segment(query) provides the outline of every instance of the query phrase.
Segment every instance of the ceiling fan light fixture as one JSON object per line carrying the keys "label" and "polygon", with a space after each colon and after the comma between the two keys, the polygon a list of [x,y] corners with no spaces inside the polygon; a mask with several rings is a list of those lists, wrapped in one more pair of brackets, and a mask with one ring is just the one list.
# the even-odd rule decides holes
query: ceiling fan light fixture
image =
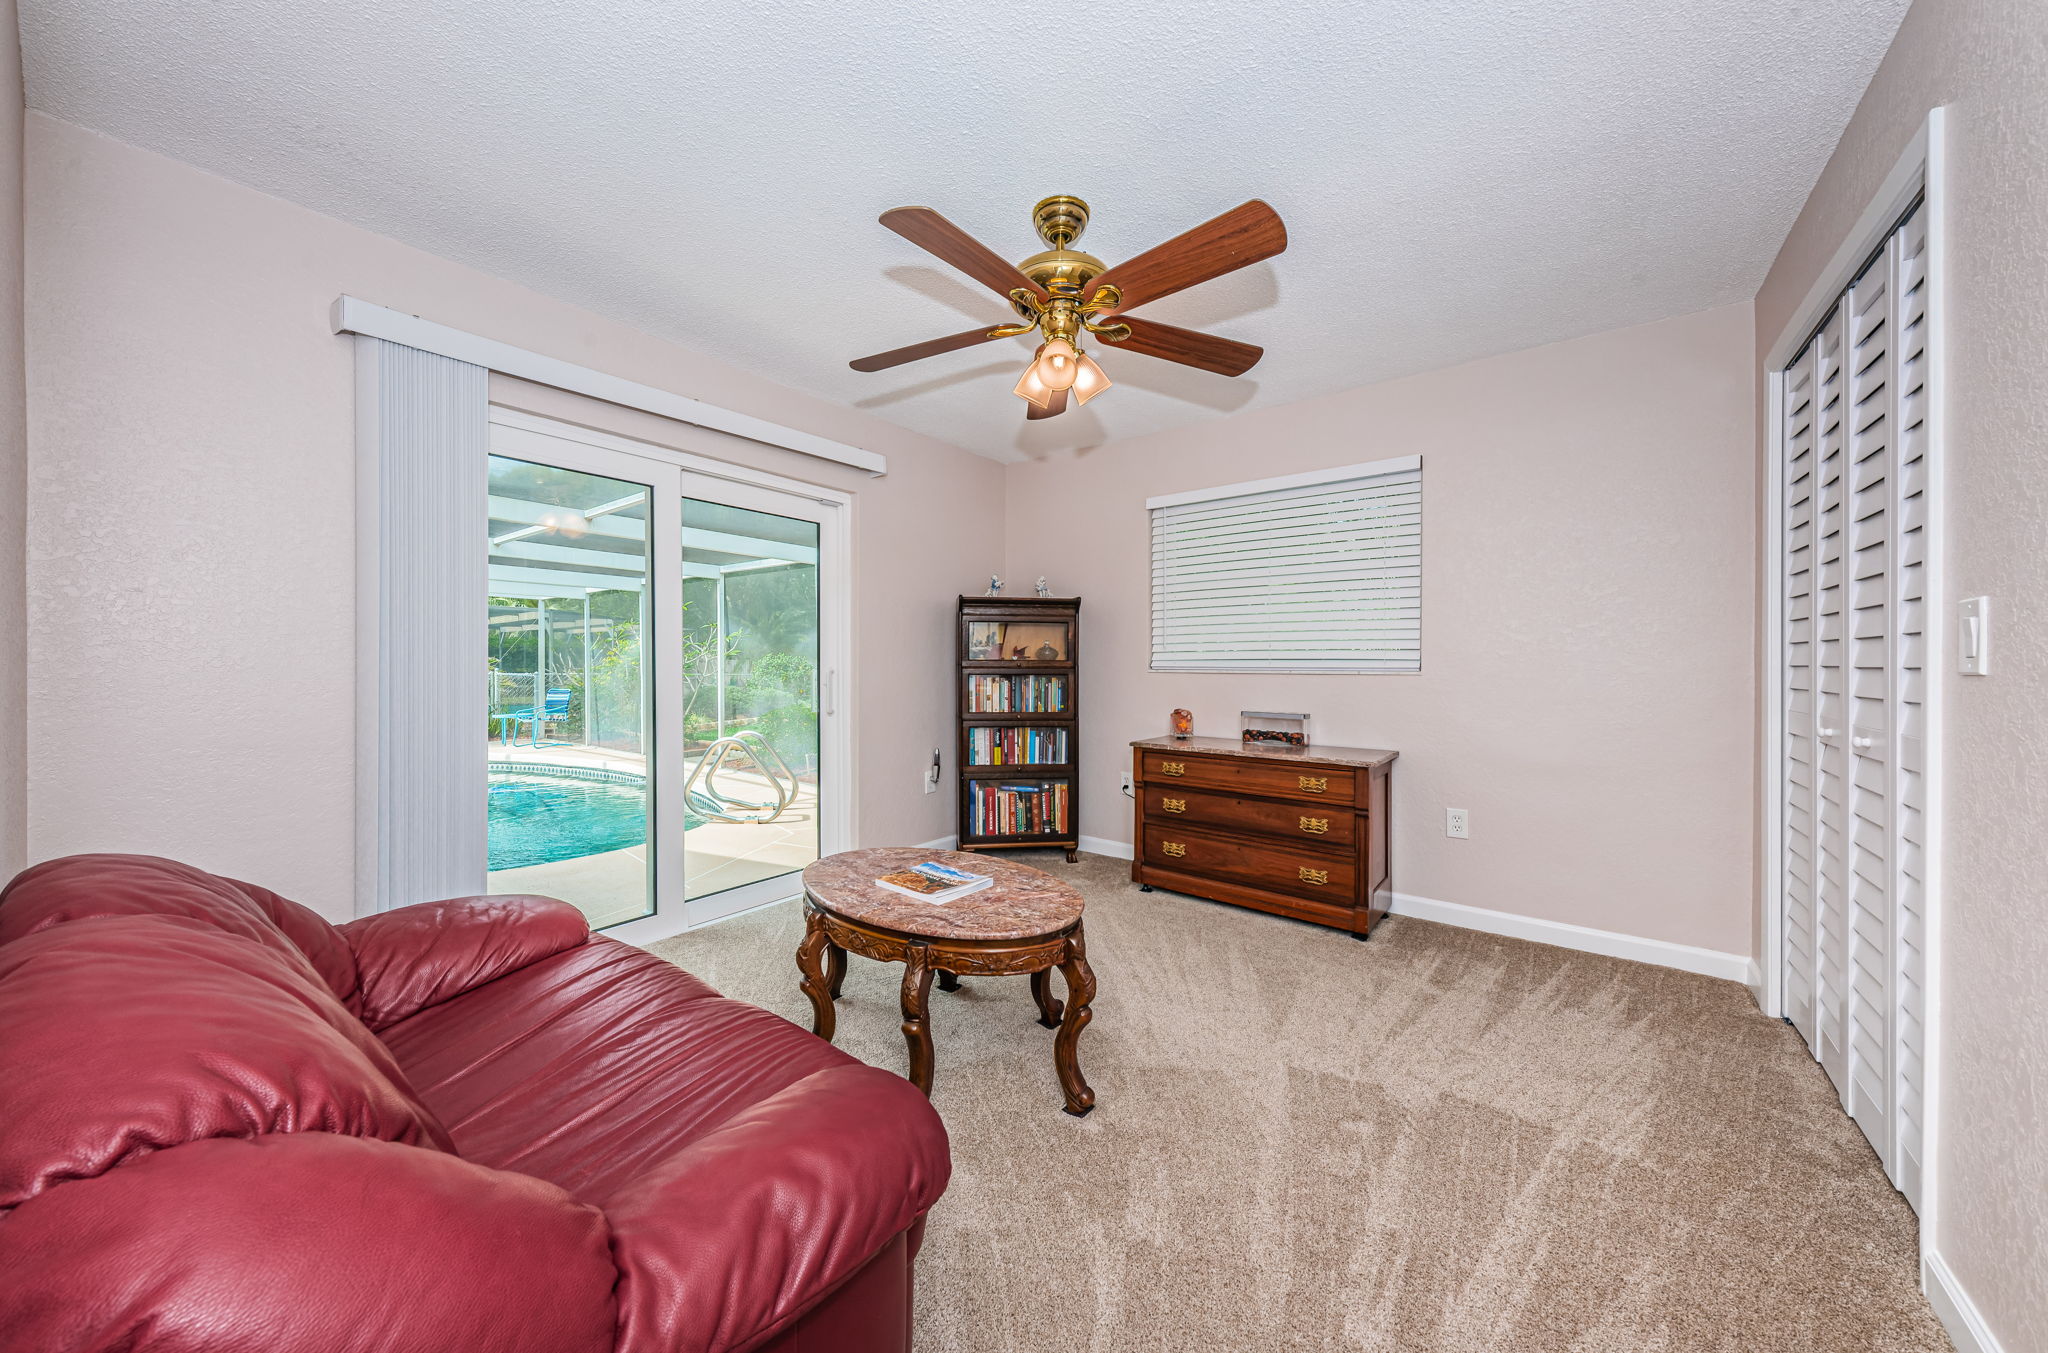
{"label": "ceiling fan light fixture", "polygon": [[1078,376],[1080,356],[1072,343],[1064,338],[1053,338],[1041,345],[1032,365],[1038,379],[1049,391],[1072,390]]}
{"label": "ceiling fan light fixture", "polygon": [[[1040,377],[1040,364],[1035,354],[1033,362],[1027,365],[1013,390],[1014,394],[1042,410],[1049,406],[1054,392]],[[1040,345],[1039,354],[1043,353],[1045,345]]]}
{"label": "ceiling fan light fixture", "polygon": [[1077,370],[1072,390],[1078,404],[1084,404],[1096,395],[1110,388],[1113,384],[1097,363],[1084,353],[1078,356]]}

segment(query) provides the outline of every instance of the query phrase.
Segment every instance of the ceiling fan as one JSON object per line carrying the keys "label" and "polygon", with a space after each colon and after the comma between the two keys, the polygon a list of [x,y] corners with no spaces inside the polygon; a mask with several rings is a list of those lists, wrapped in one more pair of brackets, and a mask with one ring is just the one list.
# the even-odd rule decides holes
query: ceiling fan
{"label": "ceiling fan", "polygon": [[1027,419],[1053,417],[1107,389],[1112,383],[1081,345],[1085,333],[1120,348],[1230,376],[1246,373],[1264,354],[1257,346],[1131,316],[1128,312],[1157,299],[1278,254],[1286,248],[1286,231],[1276,212],[1263,201],[1253,200],[1112,268],[1091,254],[1071,249],[1089,222],[1089,206],[1078,197],[1059,195],[1039,201],[1032,214],[1038,234],[1050,248],[1013,266],[941,215],[920,205],[883,212],[880,223],[1008,299],[1019,321],[990,328],[979,328],[853,360],[854,371],[877,371],[989,341],[1040,331],[1044,338],[1013,392],[1028,403]]}

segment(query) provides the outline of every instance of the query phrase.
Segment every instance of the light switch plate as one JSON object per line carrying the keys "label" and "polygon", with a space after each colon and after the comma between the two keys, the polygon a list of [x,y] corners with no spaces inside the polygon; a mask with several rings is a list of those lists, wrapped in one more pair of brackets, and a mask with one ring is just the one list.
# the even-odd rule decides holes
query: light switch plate
{"label": "light switch plate", "polygon": [[1988,597],[1981,596],[1959,600],[1957,615],[1957,671],[1964,675],[1988,675],[1989,628],[1990,610]]}

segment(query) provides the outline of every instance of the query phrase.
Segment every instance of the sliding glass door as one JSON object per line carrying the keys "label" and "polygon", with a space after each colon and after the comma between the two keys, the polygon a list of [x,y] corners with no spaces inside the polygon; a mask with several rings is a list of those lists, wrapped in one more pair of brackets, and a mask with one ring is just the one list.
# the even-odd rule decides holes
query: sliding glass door
{"label": "sliding glass door", "polygon": [[487,839],[491,891],[557,895],[624,938],[649,938],[795,893],[797,872],[844,837],[836,721],[830,696],[843,628],[843,580],[835,577],[844,509],[828,499],[688,468],[679,455],[522,416],[494,420],[490,465]]}
{"label": "sliding glass door", "polygon": [[724,914],[761,900],[762,886],[798,870],[819,856],[819,538],[819,505],[766,499],[760,491],[693,477],[681,506],[684,604],[685,752],[688,762],[684,842],[686,895],[701,914]]}

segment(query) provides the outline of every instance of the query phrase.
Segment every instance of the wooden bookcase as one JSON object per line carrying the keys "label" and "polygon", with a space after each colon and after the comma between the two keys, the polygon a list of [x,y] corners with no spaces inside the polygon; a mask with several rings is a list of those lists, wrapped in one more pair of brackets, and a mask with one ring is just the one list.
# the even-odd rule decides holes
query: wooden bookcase
{"label": "wooden bookcase", "polygon": [[965,851],[1033,847],[1062,847],[1072,862],[1079,848],[1078,687],[1079,598],[1017,598],[960,596],[958,613],[957,740],[959,849]]}

